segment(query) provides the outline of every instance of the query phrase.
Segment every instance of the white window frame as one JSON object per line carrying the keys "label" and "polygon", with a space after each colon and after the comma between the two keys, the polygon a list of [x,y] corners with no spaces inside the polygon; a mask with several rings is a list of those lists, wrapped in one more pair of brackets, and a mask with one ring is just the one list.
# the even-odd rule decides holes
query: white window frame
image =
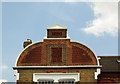
{"label": "white window frame", "polygon": [[60,82],[57,80],[62,79],[69,79],[70,78],[75,79],[75,83],[76,82],[80,81],[80,73],[33,73],[33,82],[39,82],[37,80],[41,78],[42,79],[48,79],[52,77],[52,78],[54,81],[55,82]]}

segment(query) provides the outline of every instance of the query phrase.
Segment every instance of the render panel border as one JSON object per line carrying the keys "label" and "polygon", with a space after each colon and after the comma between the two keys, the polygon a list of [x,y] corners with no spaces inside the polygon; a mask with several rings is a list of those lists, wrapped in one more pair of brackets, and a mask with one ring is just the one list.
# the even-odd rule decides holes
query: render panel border
{"label": "render panel border", "polygon": [[[59,82],[60,79],[75,79],[75,83],[76,82],[80,81],[80,73],[33,73],[33,82],[39,82],[36,80],[41,79],[49,79],[47,80],[51,79],[54,80],[54,82]],[[41,76],[40,77],[40,75],[41,75]],[[53,78],[51,78],[51,77],[52,77]]]}

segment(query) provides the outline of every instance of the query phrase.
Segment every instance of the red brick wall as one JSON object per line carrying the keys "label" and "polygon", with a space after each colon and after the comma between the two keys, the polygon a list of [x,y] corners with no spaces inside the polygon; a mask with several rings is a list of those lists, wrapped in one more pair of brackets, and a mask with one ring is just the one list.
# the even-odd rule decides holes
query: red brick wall
{"label": "red brick wall", "polygon": [[47,38],[66,38],[67,34],[67,29],[56,29],[52,30],[47,30]]}
{"label": "red brick wall", "polygon": [[76,63],[85,64],[93,64],[92,60],[86,51],[81,48],[80,48],[76,46],[72,46],[72,63]]}
{"label": "red brick wall", "polygon": [[56,63],[62,62],[62,48],[58,48],[60,47],[56,48],[51,48],[51,62],[56,62],[54,63],[58,62]]}
{"label": "red brick wall", "polygon": [[29,51],[21,62],[22,63],[41,63],[41,47],[37,47]]}
{"label": "red brick wall", "polygon": [[[75,42],[70,42],[70,39],[62,39],[64,40],[60,39],[62,40],[44,40],[43,44],[42,42],[40,42],[30,46],[25,50],[23,51],[18,60],[17,65],[20,66],[42,66],[42,65],[44,66],[49,65],[47,66],[51,65],[53,66],[54,65],[60,66],[67,65],[97,65],[97,61],[93,52],[88,48],[82,44]],[[60,54],[59,52],[60,50]]]}
{"label": "red brick wall", "polygon": [[79,77],[80,75],[79,79],[80,77],[80,81],[81,83],[84,82],[94,82],[95,81],[94,77],[94,73],[96,70],[96,68],[92,69],[94,68],[82,69],[84,68],[81,68],[77,69],[19,69],[18,72],[20,77],[19,78],[19,82],[33,82],[33,73],[80,73]]}
{"label": "red brick wall", "polygon": [[52,36],[62,36],[62,32],[52,32]]}
{"label": "red brick wall", "polygon": [[72,50],[72,64],[75,65],[97,65],[97,61],[95,56],[93,52],[86,46],[80,43],[76,42],[71,42]]}
{"label": "red brick wall", "polygon": [[41,64],[42,52],[44,50],[41,49],[42,47],[41,48],[42,42],[38,42],[40,43],[37,43],[33,45],[32,45],[24,50],[21,54],[17,62],[17,66],[30,66],[33,65],[31,66],[38,65],[40,62]]}

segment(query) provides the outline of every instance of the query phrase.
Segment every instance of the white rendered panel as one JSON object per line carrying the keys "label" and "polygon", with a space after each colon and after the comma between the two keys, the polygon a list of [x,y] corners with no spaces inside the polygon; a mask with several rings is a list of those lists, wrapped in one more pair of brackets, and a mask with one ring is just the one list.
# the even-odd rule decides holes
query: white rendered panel
{"label": "white rendered panel", "polygon": [[53,82],[58,82],[59,79],[75,79],[75,82],[78,82],[79,80],[79,73],[33,73],[33,81],[35,82],[39,82],[36,80],[41,79],[53,79],[55,81]]}

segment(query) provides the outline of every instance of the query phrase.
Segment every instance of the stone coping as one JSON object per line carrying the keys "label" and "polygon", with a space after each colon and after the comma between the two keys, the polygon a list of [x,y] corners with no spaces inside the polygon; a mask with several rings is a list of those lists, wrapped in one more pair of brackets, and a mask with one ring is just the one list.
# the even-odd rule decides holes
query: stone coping
{"label": "stone coping", "polygon": [[78,66],[16,66],[12,68],[15,69],[22,69],[22,68],[26,69],[24,68],[29,69],[30,68],[35,69],[44,68],[42,69],[47,68],[101,68],[103,66],[99,65],[101,66],[95,65],[80,65]]}

